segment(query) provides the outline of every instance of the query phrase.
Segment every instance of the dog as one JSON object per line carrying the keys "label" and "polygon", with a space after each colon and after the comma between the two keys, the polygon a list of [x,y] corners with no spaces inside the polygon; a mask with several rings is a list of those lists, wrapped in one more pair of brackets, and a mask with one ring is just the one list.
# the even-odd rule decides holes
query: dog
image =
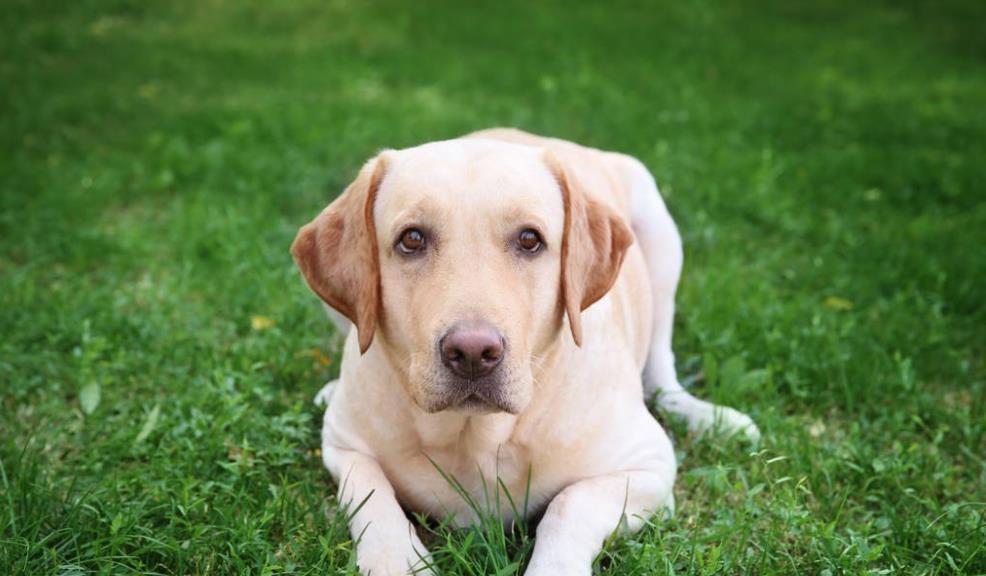
{"label": "dog", "polygon": [[[335,313],[345,340],[339,378],[318,394],[327,404],[322,435],[323,461],[339,487],[339,501],[350,506],[350,526],[361,573],[373,576],[431,572],[431,560],[405,511],[450,518],[458,526],[477,522],[479,512],[456,490],[462,490],[506,522],[541,513],[526,576],[590,574],[592,563],[608,536],[618,530],[633,532],[655,513],[673,513],[676,458],[668,436],[646,407],[653,394],[664,411],[683,417],[691,431],[742,432],[755,441],[760,434],[748,415],[694,398],[678,383],[671,344],[675,294],[683,259],[681,238],[647,167],[632,157],[509,129],[493,129],[402,150],[385,150],[365,164],[347,190],[298,232],[290,250],[308,285]],[[490,502],[482,497],[498,489],[527,498],[527,510],[517,510],[507,497]]]}

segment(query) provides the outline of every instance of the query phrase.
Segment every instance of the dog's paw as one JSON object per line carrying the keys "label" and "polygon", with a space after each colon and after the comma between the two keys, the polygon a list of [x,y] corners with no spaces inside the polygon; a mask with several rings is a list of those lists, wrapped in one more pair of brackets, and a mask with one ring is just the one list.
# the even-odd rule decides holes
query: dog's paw
{"label": "dog's paw", "polygon": [[318,406],[327,406],[332,396],[339,381],[337,380],[331,380],[325,384],[321,390],[316,394],[313,400],[314,404]]}
{"label": "dog's paw", "polygon": [[375,576],[435,576],[435,572],[431,566],[431,560],[428,554],[407,556],[391,550],[376,554],[372,554],[357,552],[357,563],[360,569],[360,573]]}
{"label": "dog's paw", "polygon": [[543,555],[539,557],[536,552],[524,573],[524,576],[592,576],[591,565],[582,565],[576,562],[559,558],[546,559]]}
{"label": "dog's paw", "polygon": [[729,436],[740,435],[756,446],[760,440],[760,432],[756,425],[750,417],[737,410],[698,399],[685,391],[680,391],[658,396],[658,402],[661,407],[674,415],[682,418],[686,421],[689,432],[701,435],[708,433],[717,433]]}
{"label": "dog's paw", "polygon": [[740,436],[745,438],[754,446],[758,445],[761,437],[760,431],[754,422],[748,415],[729,407],[709,404],[709,410],[704,410],[689,419],[689,430],[701,434],[713,432],[730,436]]}

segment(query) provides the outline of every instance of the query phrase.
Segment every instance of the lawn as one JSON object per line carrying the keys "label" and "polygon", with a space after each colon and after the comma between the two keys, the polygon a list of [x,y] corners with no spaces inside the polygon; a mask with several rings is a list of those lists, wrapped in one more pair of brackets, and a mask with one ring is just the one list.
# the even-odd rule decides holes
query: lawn
{"label": "lawn", "polygon": [[[0,574],[355,574],[353,547],[318,453],[319,412],[310,398],[339,368],[331,328],[287,254],[294,233],[350,181],[361,162],[380,148],[405,146],[507,124],[637,156],[653,170],[685,238],[686,262],[675,329],[679,369],[698,395],[745,410],[759,423],[765,439],[756,451],[734,440],[690,438],[681,423],[669,422],[679,455],[678,515],[629,538],[613,538],[596,562],[604,574],[986,574],[986,114],[986,2],[837,1],[496,2],[466,10],[457,2],[221,2],[7,0],[0,11]],[[521,573],[532,543],[529,529],[453,531],[432,525],[431,547],[443,574]]]}

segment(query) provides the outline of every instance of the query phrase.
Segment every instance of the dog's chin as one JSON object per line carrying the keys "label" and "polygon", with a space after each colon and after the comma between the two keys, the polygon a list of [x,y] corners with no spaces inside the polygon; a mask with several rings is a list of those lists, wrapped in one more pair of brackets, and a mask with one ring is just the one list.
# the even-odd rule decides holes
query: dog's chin
{"label": "dog's chin", "polygon": [[437,413],[445,411],[475,415],[501,413],[520,414],[527,402],[519,402],[518,394],[504,392],[516,389],[516,383],[495,381],[470,381],[457,378],[439,378],[434,392],[414,397],[415,401],[422,410],[428,413]]}
{"label": "dog's chin", "polygon": [[506,408],[498,404],[495,404],[477,395],[474,394],[467,397],[459,403],[450,407],[449,410],[472,415],[492,414],[502,412],[510,412]]}

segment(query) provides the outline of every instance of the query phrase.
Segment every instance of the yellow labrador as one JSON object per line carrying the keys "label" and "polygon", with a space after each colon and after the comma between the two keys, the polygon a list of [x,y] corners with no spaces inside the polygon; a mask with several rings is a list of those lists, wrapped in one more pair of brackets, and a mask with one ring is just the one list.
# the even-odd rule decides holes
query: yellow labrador
{"label": "yellow labrador", "polygon": [[[518,500],[529,490],[529,512],[542,513],[527,576],[588,574],[604,540],[617,528],[638,529],[650,514],[672,509],[676,459],[666,433],[647,410],[644,397],[658,391],[659,403],[699,432],[715,426],[757,437],[756,427],[746,415],[693,398],[677,382],[671,345],[674,297],[682,262],[681,239],[648,170],[636,159],[508,129],[495,129],[403,150],[386,150],[367,163],[344,193],[298,233],[291,250],[312,291],[344,317],[340,328],[348,331],[339,378],[319,394],[328,403],[322,435],[324,463],[340,486],[340,501],[360,505],[350,521],[361,572],[375,576],[427,571],[428,555],[404,509],[439,516],[450,515],[463,526],[476,520],[476,514],[439,471],[454,478],[481,504],[496,488],[496,478]],[[513,507],[505,497],[489,503],[505,520],[512,521]]]}

